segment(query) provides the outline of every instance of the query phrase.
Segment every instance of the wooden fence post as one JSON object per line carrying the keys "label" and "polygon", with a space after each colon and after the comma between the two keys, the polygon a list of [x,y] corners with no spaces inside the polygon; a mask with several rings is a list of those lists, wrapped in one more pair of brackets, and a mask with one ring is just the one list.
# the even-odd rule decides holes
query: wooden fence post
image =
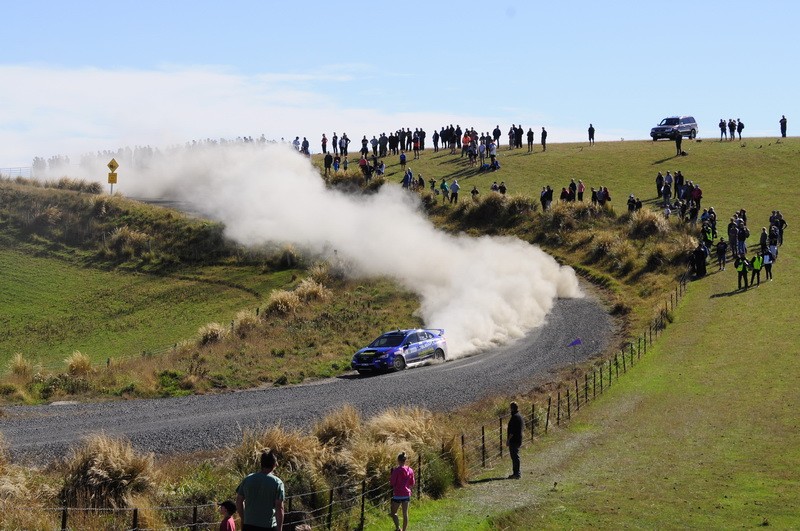
{"label": "wooden fence post", "polygon": [[532,406],[531,427],[531,440],[533,441],[535,435],[536,417],[535,402],[532,402]]}
{"label": "wooden fence post", "polygon": [[501,416],[499,419],[499,456],[502,460],[503,454],[503,419]]}
{"label": "wooden fence post", "polygon": [[567,419],[570,420],[571,418],[570,396],[569,388],[566,389],[566,394],[567,414]]}
{"label": "wooden fence post", "polygon": [[615,375],[618,380],[619,377],[619,361],[616,353],[615,352],[614,362],[616,373]]}
{"label": "wooden fence post", "polygon": [[584,403],[588,403],[589,400],[588,395],[588,389],[589,385],[588,378],[588,371],[583,374],[585,375],[584,394]]}
{"label": "wooden fence post", "polygon": [[[597,393],[596,394],[597,388],[597,372],[595,368],[593,368],[593,399],[596,399]],[[601,375],[601,386],[602,384],[602,373]]]}
{"label": "wooden fence post", "polygon": [[192,527],[191,525],[193,531],[197,531],[198,527],[198,508],[195,504],[195,506],[193,506],[192,523]]}
{"label": "wooden fence post", "polygon": [[610,388],[612,385],[612,362],[610,358],[608,361],[609,374],[608,375],[608,387]]}
{"label": "wooden fence post", "polygon": [[362,484],[361,503],[360,511],[359,530],[363,530],[365,526],[365,509],[366,487],[366,480],[362,480]]}
{"label": "wooden fence post", "polygon": [[[626,362],[624,349],[621,349],[621,355],[623,363],[623,372],[626,373]],[[615,354],[615,358],[616,360],[616,356]]]}
{"label": "wooden fence post", "polygon": [[466,467],[467,457],[465,451],[465,435],[463,431],[461,433],[461,444],[462,458],[464,461]]}
{"label": "wooden fence post", "polygon": [[330,488],[329,495],[329,502],[326,526],[329,531],[332,527],[333,505],[334,490]]}
{"label": "wooden fence post", "polygon": [[69,508],[65,507],[62,509],[61,520],[61,531],[68,531],[67,522],[68,524],[68,509]]}
{"label": "wooden fence post", "polygon": [[132,529],[133,531],[137,531],[139,530],[138,521],[138,508],[134,508],[133,511],[133,516]]}
{"label": "wooden fence post", "polygon": [[551,403],[552,397],[548,395],[548,403],[546,416],[545,433],[549,432],[548,431],[550,415],[551,407]]}
{"label": "wooden fence post", "polygon": [[578,383],[578,379],[576,377],[575,382],[575,389],[576,405],[576,409],[579,410],[580,408],[580,395]]}
{"label": "wooden fence post", "polygon": [[421,496],[422,480],[422,457],[419,453],[418,458],[417,473],[415,477],[418,479],[417,484],[417,496],[418,500]]}

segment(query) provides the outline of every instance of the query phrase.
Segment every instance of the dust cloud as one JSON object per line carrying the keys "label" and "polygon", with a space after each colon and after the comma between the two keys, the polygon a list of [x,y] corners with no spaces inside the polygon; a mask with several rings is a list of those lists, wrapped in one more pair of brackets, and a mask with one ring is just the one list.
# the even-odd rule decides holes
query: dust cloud
{"label": "dust cloud", "polygon": [[515,238],[454,236],[436,229],[420,209],[418,197],[395,186],[384,186],[379,193],[368,196],[348,194],[328,189],[309,160],[286,145],[237,144],[182,150],[160,160],[148,170],[120,178],[120,188],[126,195],[183,201],[225,224],[228,236],[248,246],[283,241],[313,253],[330,257],[334,249],[355,277],[389,276],[420,297],[419,314],[427,327],[445,328],[451,357],[458,357],[523,336],[528,330],[542,324],[557,298],[581,297],[574,270],[560,265],[540,249]]}

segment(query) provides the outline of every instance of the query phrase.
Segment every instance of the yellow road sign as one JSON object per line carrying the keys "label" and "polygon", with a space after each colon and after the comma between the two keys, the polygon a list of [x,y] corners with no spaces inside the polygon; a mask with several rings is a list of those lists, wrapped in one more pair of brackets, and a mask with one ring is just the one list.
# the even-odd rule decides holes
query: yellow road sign
{"label": "yellow road sign", "polygon": [[111,171],[113,174],[119,166],[119,165],[116,160],[113,157],[110,162],[109,162],[107,166]]}
{"label": "yellow road sign", "polygon": [[[116,184],[117,182],[117,173],[113,172],[109,173],[108,174],[108,183],[111,184]],[[110,168],[111,164],[109,164]],[[112,162],[114,162],[113,159]]]}

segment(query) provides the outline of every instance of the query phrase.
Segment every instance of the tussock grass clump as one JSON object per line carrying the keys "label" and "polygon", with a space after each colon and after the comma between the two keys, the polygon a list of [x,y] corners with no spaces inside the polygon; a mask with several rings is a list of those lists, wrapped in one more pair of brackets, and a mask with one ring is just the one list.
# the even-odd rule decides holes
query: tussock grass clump
{"label": "tussock grass clump", "polygon": [[135,451],[129,441],[114,438],[104,435],[93,435],[86,440],[84,444],[73,451],[66,461],[66,472],[62,489],[59,496],[62,503],[69,507],[122,508],[131,506],[135,497],[153,492],[156,485],[155,471],[152,454],[140,454]]}
{"label": "tussock grass clump", "polygon": [[33,366],[21,353],[16,352],[8,363],[8,369],[12,376],[18,379],[27,381],[32,377],[33,371]]}
{"label": "tussock grass clump", "polygon": [[67,372],[70,376],[77,377],[85,377],[92,373],[91,361],[89,357],[79,351],[74,351],[71,355],[64,359],[67,368]]}
{"label": "tussock grass clump", "polygon": [[314,300],[325,301],[329,299],[332,292],[322,284],[310,278],[304,278],[294,291],[301,301],[307,302]]}
{"label": "tussock grass clump", "polygon": [[237,336],[243,339],[251,335],[256,330],[259,328],[260,324],[259,318],[255,314],[255,313],[249,310],[241,310],[236,315],[234,321],[234,330]]}
{"label": "tussock grass clump", "polygon": [[321,421],[317,422],[313,428],[312,432],[322,445],[336,448],[340,448],[350,441],[360,427],[362,421],[360,413],[351,404],[347,404],[340,408],[330,413],[324,417]]}
{"label": "tussock grass clump", "polygon": [[115,229],[107,241],[107,246],[119,256],[135,256],[139,255],[147,248],[150,238],[146,233],[124,226]]}
{"label": "tussock grass clump", "polygon": [[199,346],[203,346],[219,342],[226,336],[227,330],[224,326],[216,322],[212,322],[202,326],[198,331],[198,336],[197,343]]}
{"label": "tussock grass clump", "polygon": [[232,466],[241,476],[260,469],[260,456],[263,451],[274,451],[282,471],[281,477],[285,484],[287,492],[298,493],[313,493],[301,498],[302,504],[309,509],[318,509],[324,505],[325,501],[323,494],[327,487],[319,467],[323,457],[323,453],[316,438],[296,430],[285,430],[279,425],[263,430],[247,430],[243,433],[242,442],[230,450]]}
{"label": "tussock grass clump", "polygon": [[348,168],[348,171],[344,171],[336,172],[330,175],[328,182],[330,186],[348,191],[356,191],[363,187],[365,183],[365,180],[362,171],[356,167],[355,169]]}
{"label": "tussock grass clump", "polygon": [[551,230],[566,230],[570,231],[576,229],[576,224],[574,215],[574,211],[570,203],[560,202],[554,202],[548,210],[542,213],[542,224],[547,228]]}
{"label": "tussock grass clump", "polygon": [[284,315],[293,314],[297,312],[301,305],[300,297],[294,292],[283,290],[274,290],[271,293],[266,306],[266,312],[269,314],[279,314]]}
{"label": "tussock grass clump", "polygon": [[373,441],[390,443],[403,442],[411,444],[414,448],[427,445],[435,445],[442,435],[441,428],[434,420],[433,414],[429,411],[416,407],[403,407],[387,410],[369,420],[366,427],[367,433]]}
{"label": "tussock grass clump", "polygon": [[634,238],[641,239],[652,236],[665,234],[669,232],[671,228],[666,218],[662,215],[655,211],[647,209],[641,209],[631,214],[628,224],[628,235]]}
{"label": "tussock grass clump", "polygon": [[308,270],[309,278],[318,283],[324,285],[328,284],[331,278],[330,273],[330,264],[324,261],[320,261],[313,264]]}
{"label": "tussock grass clump", "polygon": [[86,193],[99,194],[102,192],[102,186],[100,183],[66,177],[62,177],[56,181],[45,183],[45,187],[65,190],[69,190]]}

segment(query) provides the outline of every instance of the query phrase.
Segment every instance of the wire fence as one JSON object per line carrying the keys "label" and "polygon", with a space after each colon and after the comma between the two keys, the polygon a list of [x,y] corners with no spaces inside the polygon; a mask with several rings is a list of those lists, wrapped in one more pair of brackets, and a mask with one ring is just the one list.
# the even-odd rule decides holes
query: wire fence
{"label": "wire fence", "polygon": [[[572,380],[559,382],[555,390],[526,404],[520,403],[520,411],[527,422],[523,445],[527,445],[570,422],[572,418],[615,385],[618,379],[634,368],[671,321],[671,314],[687,290],[688,277],[684,273],[662,307],[657,308],[657,314],[640,334],[623,343],[619,350],[595,363]],[[289,494],[285,501],[287,523],[307,523],[313,529],[363,529],[367,522],[386,517],[391,491],[388,480],[390,469],[382,474],[356,482],[345,483],[321,490]],[[27,509],[50,512],[61,530],[89,528],[100,528],[115,531],[143,531],[148,529],[171,530],[198,530],[215,528],[219,520],[216,504],[109,509],[63,507],[46,509],[32,508]],[[509,416],[504,415],[479,426],[466,427],[447,448],[443,440],[440,454],[424,458],[420,454],[416,463],[416,496],[420,498],[426,490],[426,468],[444,464],[454,467],[454,457],[462,466],[466,477],[473,477],[498,465],[508,455],[505,438]]]}

